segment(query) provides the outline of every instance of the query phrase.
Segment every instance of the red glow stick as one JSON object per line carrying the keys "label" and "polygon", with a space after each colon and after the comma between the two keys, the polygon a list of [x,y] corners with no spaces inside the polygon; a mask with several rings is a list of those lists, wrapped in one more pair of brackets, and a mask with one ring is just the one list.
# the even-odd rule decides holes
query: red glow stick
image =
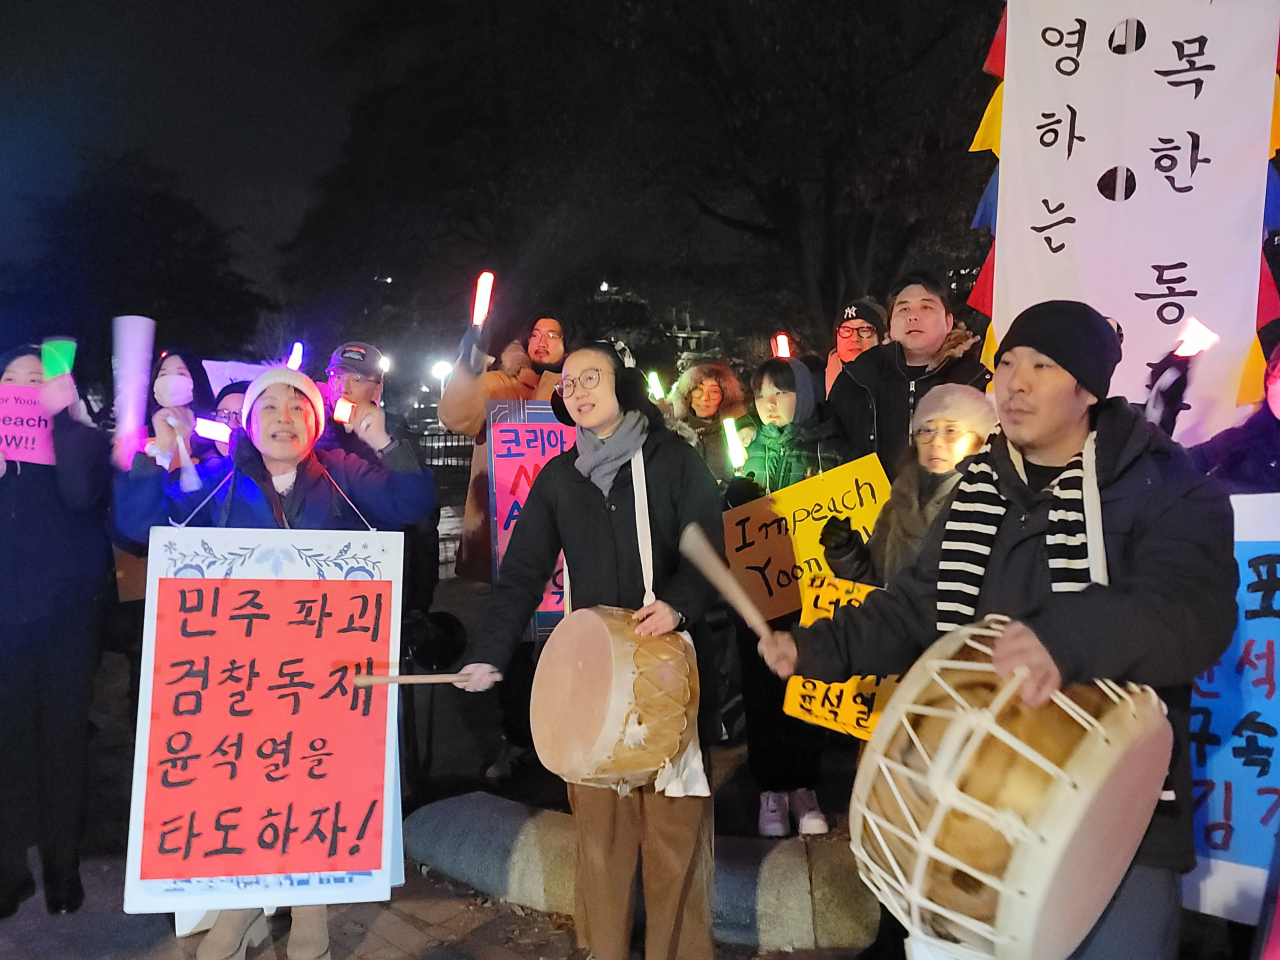
{"label": "red glow stick", "polygon": [[333,417],[336,422],[343,424],[348,424],[356,406],[353,402],[346,398],[339,398],[334,405]]}
{"label": "red glow stick", "polygon": [[474,326],[479,327],[485,322],[489,309],[495,276],[492,272],[486,271],[481,273],[477,279],[472,322]]}
{"label": "red glow stick", "polygon": [[774,354],[775,358],[789,359],[791,355],[790,345],[788,336],[784,333],[779,332],[774,339]]}

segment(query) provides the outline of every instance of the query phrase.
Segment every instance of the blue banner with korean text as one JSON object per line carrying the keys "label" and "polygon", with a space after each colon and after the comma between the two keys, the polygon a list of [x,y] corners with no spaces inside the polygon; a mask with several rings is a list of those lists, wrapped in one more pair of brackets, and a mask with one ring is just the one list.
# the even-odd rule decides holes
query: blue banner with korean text
{"label": "blue banner with korean text", "polygon": [[1239,566],[1238,625],[1230,646],[1217,663],[1194,683],[1191,704],[1190,744],[1194,784],[1193,797],[1197,869],[1184,880],[1184,906],[1249,924],[1257,923],[1280,820],[1280,755],[1275,754],[1280,732],[1280,699],[1276,695],[1276,643],[1280,627],[1280,495],[1233,496],[1236,527],[1236,558]]}

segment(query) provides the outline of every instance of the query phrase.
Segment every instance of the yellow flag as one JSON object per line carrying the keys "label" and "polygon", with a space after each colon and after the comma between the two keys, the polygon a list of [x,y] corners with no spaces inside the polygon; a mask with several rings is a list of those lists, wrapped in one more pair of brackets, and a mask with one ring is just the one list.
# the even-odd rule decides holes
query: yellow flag
{"label": "yellow flag", "polygon": [[971,152],[979,152],[989,150],[999,157],[1001,136],[1003,100],[1003,80],[992,95],[969,150]]}
{"label": "yellow flag", "polygon": [[1236,404],[1238,406],[1260,403],[1265,397],[1263,382],[1267,362],[1256,334],[1252,339],[1250,350],[1246,360],[1240,382]]}
{"label": "yellow flag", "polygon": [[1280,75],[1277,75],[1275,83],[1275,89],[1273,97],[1273,113],[1271,126],[1270,145],[1271,154],[1274,155],[1280,148]]}

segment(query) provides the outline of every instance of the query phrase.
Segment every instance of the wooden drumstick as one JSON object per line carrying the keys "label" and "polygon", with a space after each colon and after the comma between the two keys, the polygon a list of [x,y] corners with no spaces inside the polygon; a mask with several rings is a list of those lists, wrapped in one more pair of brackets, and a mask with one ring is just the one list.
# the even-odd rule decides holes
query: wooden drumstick
{"label": "wooden drumstick", "polygon": [[448,684],[469,679],[470,675],[466,674],[414,674],[412,675],[384,676],[378,675],[362,675],[354,679],[354,686],[363,688],[377,685],[404,684]]}
{"label": "wooden drumstick", "polygon": [[772,633],[765,618],[712,545],[701,528],[695,523],[690,523],[682,532],[679,545],[681,553],[692,562],[699,571],[721,594],[759,637],[763,639]]}

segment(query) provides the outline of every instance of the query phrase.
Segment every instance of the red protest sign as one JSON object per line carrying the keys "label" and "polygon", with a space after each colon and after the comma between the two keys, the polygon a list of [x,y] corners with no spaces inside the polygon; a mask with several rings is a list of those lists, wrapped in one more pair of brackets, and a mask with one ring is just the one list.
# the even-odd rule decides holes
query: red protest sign
{"label": "red protest sign", "polygon": [[52,420],[40,400],[41,388],[36,386],[0,385],[0,454],[9,460],[50,465],[55,463],[52,435]]}
{"label": "red protest sign", "polygon": [[391,634],[392,582],[379,580],[162,579],[158,581],[141,863],[142,880],[375,870],[382,867],[388,688],[355,688],[355,676],[388,673]]}

